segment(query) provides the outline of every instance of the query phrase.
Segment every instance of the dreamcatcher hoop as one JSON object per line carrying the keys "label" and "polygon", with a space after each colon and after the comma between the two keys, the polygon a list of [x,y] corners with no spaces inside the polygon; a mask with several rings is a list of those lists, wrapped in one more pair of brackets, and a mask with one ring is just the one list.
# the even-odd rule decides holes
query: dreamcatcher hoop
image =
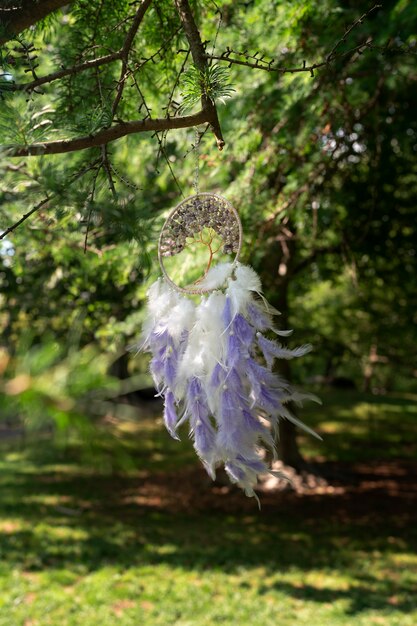
{"label": "dreamcatcher hoop", "polygon": [[231,203],[223,197],[213,193],[203,192],[188,197],[177,205],[169,214],[161,230],[158,243],[158,258],[162,273],[168,284],[178,292],[191,295],[209,293],[215,289],[211,287],[203,287],[191,286],[181,287],[172,280],[164,264],[164,257],[171,257],[180,252],[186,247],[186,237],[201,231],[205,227],[210,227],[224,239],[224,253],[234,253],[233,266],[237,264],[241,251],[243,236],[242,225],[238,213]]}

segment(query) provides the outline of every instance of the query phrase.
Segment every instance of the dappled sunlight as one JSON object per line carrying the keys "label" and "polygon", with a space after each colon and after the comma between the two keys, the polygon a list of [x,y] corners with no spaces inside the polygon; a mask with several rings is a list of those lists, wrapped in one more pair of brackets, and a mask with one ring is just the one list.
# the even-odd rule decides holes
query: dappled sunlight
{"label": "dappled sunlight", "polygon": [[[417,620],[414,603],[414,590],[417,583],[417,534],[413,517],[417,501],[416,462],[394,459],[368,460],[368,448],[353,447],[355,462],[315,460],[316,479],[302,489],[282,490],[266,482],[260,486],[261,512],[254,501],[229,484],[213,483],[193,456],[191,442],[173,443],[155,419],[124,429],[132,448],[141,456],[135,468],[116,474],[102,472],[80,465],[75,458],[70,463],[61,449],[44,448],[45,458],[28,448],[9,452],[1,463],[0,480],[3,514],[0,526],[1,578],[0,601],[11,606],[16,623],[23,623],[28,615],[42,626],[45,602],[55,624],[74,614],[74,625],[83,621],[130,624],[197,623],[208,626],[214,623],[253,623],[253,606],[259,607],[259,624],[273,624],[279,612],[281,626],[292,626],[295,622],[311,626],[338,623],[367,626],[380,618],[389,626],[414,626]],[[316,418],[324,433],[328,424],[346,424],[339,408],[346,405],[343,397],[340,404],[317,409]],[[350,430],[346,450],[355,441]],[[364,402],[351,407],[350,415]]]}

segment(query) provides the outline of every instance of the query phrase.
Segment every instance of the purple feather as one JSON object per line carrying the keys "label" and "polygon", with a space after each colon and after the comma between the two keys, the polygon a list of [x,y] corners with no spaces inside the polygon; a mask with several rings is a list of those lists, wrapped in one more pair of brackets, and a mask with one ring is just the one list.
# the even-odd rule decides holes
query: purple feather
{"label": "purple feather", "polygon": [[150,371],[154,381],[157,386],[160,385],[164,370],[164,364],[163,360],[159,357],[154,356],[151,360],[150,365]]}
{"label": "purple feather", "polygon": [[242,382],[241,378],[239,374],[235,368],[231,368],[229,371],[225,380],[226,385],[232,390],[232,392],[236,394],[237,399],[238,397],[245,401],[245,393]]}
{"label": "purple feather", "polygon": [[179,440],[179,438],[176,432],[176,427],[178,420],[178,418],[175,407],[175,400],[174,395],[171,390],[167,390],[165,394],[164,414],[163,415],[165,425],[167,429],[170,434],[174,439]]}
{"label": "purple feather", "polygon": [[194,434],[195,448],[197,452],[203,459],[208,460],[215,447],[215,440],[216,434],[214,429],[212,425],[208,419],[204,421],[200,420],[196,423],[193,432]]}
{"label": "purple feather", "polygon": [[153,331],[150,336],[149,341],[150,347],[152,352],[156,352],[157,350],[164,349],[169,345],[172,345],[172,340],[168,333],[166,329],[159,333],[155,331]]}
{"label": "purple feather", "polygon": [[194,403],[199,401],[203,392],[201,383],[197,377],[193,377],[188,385],[187,392],[187,396],[191,403]]}
{"label": "purple feather", "polygon": [[200,381],[196,378],[193,378],[190,382],[187,389],[187,397],[188,401],[187,405],[187,409],[189,416],[191,429],[194,431],[199,422],[203,422],[210,425],[209,416],[209,409],[206,396]]}
{"label": "purple feather", "polygon": [[252,359],[247,359],[248,366],[246,371],[249,382],[255,398],[258,397],[261,391],[261,384],[262,380],[257,374],[256,368],[252,366]]}
{"label": "purple feather", "polygon": [[268,389],[265,385],[261,385],[261,390],[259,394],[256,399],[258,406],[264,409],[270,413],[276,413],[283,409],[281,399],[280,401],[279,393],[275,390]]}
{"label": "purple feather", "polygon": [[274,439],[269,429],[265,426],[248,410],[244,409],[242,412],[245,427],[248,432],[256,433],[261,440],[274,451],[275,447]]}
{"label": "purple feather", "polygon": [[233,391],[225,385],[222,391],[220,398],[220,416],[222,424],[228,425],[232,424],[235,419],[236,414],[239,410],[240,402],[239,404],[239,399]]}
{"label": "purple feather", "polygon": [[248,322],[241,314],[237,314],[233,321],[233,330],[236,336],[238,337],[242,344],[249,348],[249,347],[253,341],[255,332],[252,326]]}
{"label": "purple feather", "polygon": [[228,338],[226,357],[226,361],[227,365],[231,366],[236,365],[242,356],[241,343],[232,330]]}
{"label": "purple feather", "polygon": [[225,372],[223,366],[219,363],[217,363],[213,369],[212,374],[210,379],[210,383],[209,383],[211,387],[217,388],[222,384],[223,384],[225,376]]}
{"label": "purple feather", "polygon": [[226,463],[225,464],[225,469],[228,474],[234,482],[240,482],[245,480],[246,476],[245,470],[235,463],[234,463],[230,461]]}
{"label": "purple feather", "polygon": [[272,340],[265,338],[261,333],[257,333],[258,344],[263,354],[269,368],[271,368],[273,363],[274,358],[289,359],[302,356],[311,351],[312,347],[310,343],[293,349],[283,348],[281,344]]}
{"label": "purple feather", "polygon": [[178,360],[178,353],[176,349],[169,346],[167,349],[167,354],[164,369],[164,375],[166,383],[169,387],[173,387],[177,376]]}
{"label": "purple feather", "polygon": [[258,333],[257,338],[258,344],[262,352],[268,367],[268,368],[272,368],[273,362],[276,355],[276,350],[278,347],[277,343],[266,338],[260,333]]}
{"label": "purple feather", "polygon": [[247,312],[249,319],[251,323],[257,330],[262,331],[272,328],[272,321],[270,316],[265,312],[263,312],[259,306],[252,302],[247,306]]}
{"label": "purple feather", "polygon": [[219,425],[217,442],[220,447],[226,449],[229,454],[235,451],[238,451],[245,447],[246,433],[242,423],[242,419],[241,398],[232,390],[226,387],[223,391],[220,397]]}
{"label": "purple feather", "polygon": [[197,453],[205,460],[210,461],[210,457],[215,447],[215,431],[211,423],[209,416],[209,409],[206,396],[203,388],[199,379],[193,378],[190,382],[187,389],[188,406],[191,434],[194,438],[194,443]]}
{"label": "purple feather", "polygon": [[257,458],[246,458],[239,454],[235,459],[253,471],[257,473],[263,473],[267,471],[267,467],[265,463],[261,459]]}
{"label": "purple feather", "polygon": [[263,366],[257,363],[254,359],[251,358],[246,360],[246,372],[251,383],[253,382],[258,384],[261,382],[270,387],[275,388],[279,388],[283,390],[288,390],[290,387],[289,383],[278,375],[272,372]]}
{"label": "purple feather", "polygon": [[250,431],[257,432],[261,432],[264,428],[257,418],[247,409],[242,409],[243,422],[246,429]]}

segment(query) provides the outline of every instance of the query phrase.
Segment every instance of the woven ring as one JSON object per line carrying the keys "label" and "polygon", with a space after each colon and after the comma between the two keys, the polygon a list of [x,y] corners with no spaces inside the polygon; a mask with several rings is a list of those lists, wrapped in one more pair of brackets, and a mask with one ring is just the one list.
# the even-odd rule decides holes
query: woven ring
{"label": "woven ring", "polygon": [[215,194],[203,192],[188,197],[171,210],[161,230],[158,243],[158,258],[162,273],[166,281],[176,290],[181,293],[190,294],[201,294],[210,292],[216,290],[212,288],[196,287],[192,286],[186,287],[181,287],[174,282],[168,274],[163,261],[164,256],[173,256],[175,252],[164,254],[164,248],[166,233],[170,228],[176,215],[182,210],[189,208],[191,209],[196,206],[196,202],[200,199],[205,200],[211,200],[214,206],[223,211],[229,211],[234,221],[234,226],[235,232],[238,236],[238,240],[233,250],[235,254],[233,265],[238,262],[241,250],[243,235],[241,222],[237,212],[230,202],[223,197]]}

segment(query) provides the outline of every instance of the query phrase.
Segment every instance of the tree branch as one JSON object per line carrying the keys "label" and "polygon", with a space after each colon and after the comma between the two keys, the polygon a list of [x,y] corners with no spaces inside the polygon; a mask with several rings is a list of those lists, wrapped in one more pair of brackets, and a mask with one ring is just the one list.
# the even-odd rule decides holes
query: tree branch
{"label": "tree branch", "polygon": [[38,87],[70,75],[74,75],[83,71],[103,65],[108,64],[121,58],[122,50],[96,58],[73,66],[69,68],[64,68],[62,69],[27,83],[19,83],[8,86],[8,91],[31,91]]}
{"label": "tree branch", "polygon": [[0,8],[0,23],[3,27],[0,37],[0,45],[12,39],[18,34],[39,21],[52,12],[69,4],[71,0],[22,0],[18,1],[14,0],[13,2],[6,2],[4,7]]}
{"label": "tree branch", "polygon": [[131,26],[128,31],[121,51],[120,52],[120,57],[122,61],[122,65],[115,99],[112,108],[112,114],[115,115],[120,101],[121,100],[126,78],[128,66],[128,59],[130,50],[135,36],[139,27],[152,0],[143,0],[135,15]]}
{"label": "tree branch", "polygon": [[[368,40],[342,53],[336,53],[339,46],[346,42],[352,31],[366,20],[371,13],[383,6],[380,4],[376,4],[350,25],[346,30],[342,37],[336,42],[331,50],[326,56],[325,60],[309,65],[304,61],[302,67],[283,67],[274,64],[274,59],[269,61],[265,60],[263,54],[258,58],[259,52],[253,55],[250,55],[227,48],[225,52],[220,55],[205,55],[207,60],[214,60],[227,62],[231,65],[240,65],[254,69],[258,69],[269,72],[277,72],[282,74],[289,73],[293,74],[298,73],[309,72],[312,77],[314,77],[314,71],[323,67],[327,66],[334,60],[348,56],[356,52],[361,52],[367,48],[380,50],[380,48],[372,46],[371,42]],[[235,58],[236,56],[244,57],[244,60]]]}
{"label": "tree branch", "polygon": [[237,59],[230,56],[232,54],[239,56],[246,56],[239,52],[228,49],[223,53],[219,55],[206,54],[206,60],[215,60],[228,63],[230,65],[238,65],[254,69],[261,70],[272,73],[276,72],[281,74],[308,73],[314,78],[314,71],[328,66],[337,59],[341,59],[350,56],[356,52],[361,53],[366,50],[372,50],[380,52],[386,49],[380,46],[374,46],[369,40],[357,45],[342,53],[334,53],[330,58],[329,56],[324,60],[308,65],[304,61],[302,66],[284,67],[278,65],[274,65],[274,59],[269,62],[259,59],[253,61]]}
{"label": "tree branch", "polygon": [[51,199],[51,197],[46,197],[40,202],[32,208],[29,212],[25,214],[15,223],[0,234],[0,240],[4,239],[7,235],[11,233],[32,215],[46,205]]}
{"label": "tree branch", "polygon": [[81,72],[119,60],[123,61],[116,97],[113,107],[114,114],[122,95],[126,75],[128,55],[137,31],[144,16],[152,0],[144,0],[133,18],[133,22],[127,33],[123,46],[121,49],[110,54],[75,65],[72,67],[62,69],[27,83],[22,83],[8,86],[10,91],[31,91],[43,85],[70,75],[74,75]]}
{"label": "tree branch", "polygon": [[121,122],[111,127],[102,129],[96,133],[71,139],[58,140],[48,142],[31,144],[27,146],[7,146],[3,148],[6,152],[8,157],[19,157],[66,153],[77,151],[100,146],[130,134],[151,131],[160,131],[183,128],[187,128],[202,124],[207,122],[211,123],[211,111],[206,109],[191,115],[179,117],[172,117],[138,120],[127,122]]}
{"label": "tree branch", "polygon": [[[49,83],[69,75],[72,75],[122,59],[123,52],[123,48],[114,52],[73,66],[69,68],[65,68],[39,78],[30,82],[12,84],[8,85],[8,91],[31,91],[42,85]],[[140,63],[136,63],[133,68],[126,72],[124,76],[124,82],[134,72],[140,70],[146,63],[153,62],[156,57],[160,55],[163,50],[168,47],[170,41],[166,41],[157,51],[147,58],[142,60]],[[174,31],[174,36],[179,32],[180,28]]]}
{"label": "tree branch", "polygon": [[[200,72],[205,72],[208,68],[207,58],[202,40],[189,5],[188,0],[175,0],[175,4],[186,36],[189,43],[192,56],[195,65]],[[210,98],[203,94],[201,99],[202,107],[202,111],[206,113],[207,117],[205,121],[209,122],[216,139],[219,150],[222,150],[225,144],[221,129],[215,104]]]}
{"label": "tree branch", "polygon": [[376,4],[359,18],[350,25],[346,30],[344,34],[334,46],[330,52],[327,56],[327,61],[333,60],[332,59],[336,55],[336,51],[339,46],[346,41],[350,34],[358,25],[362,24],[365,19],[373,12],[378,9],[382,7],[382,4]]}

